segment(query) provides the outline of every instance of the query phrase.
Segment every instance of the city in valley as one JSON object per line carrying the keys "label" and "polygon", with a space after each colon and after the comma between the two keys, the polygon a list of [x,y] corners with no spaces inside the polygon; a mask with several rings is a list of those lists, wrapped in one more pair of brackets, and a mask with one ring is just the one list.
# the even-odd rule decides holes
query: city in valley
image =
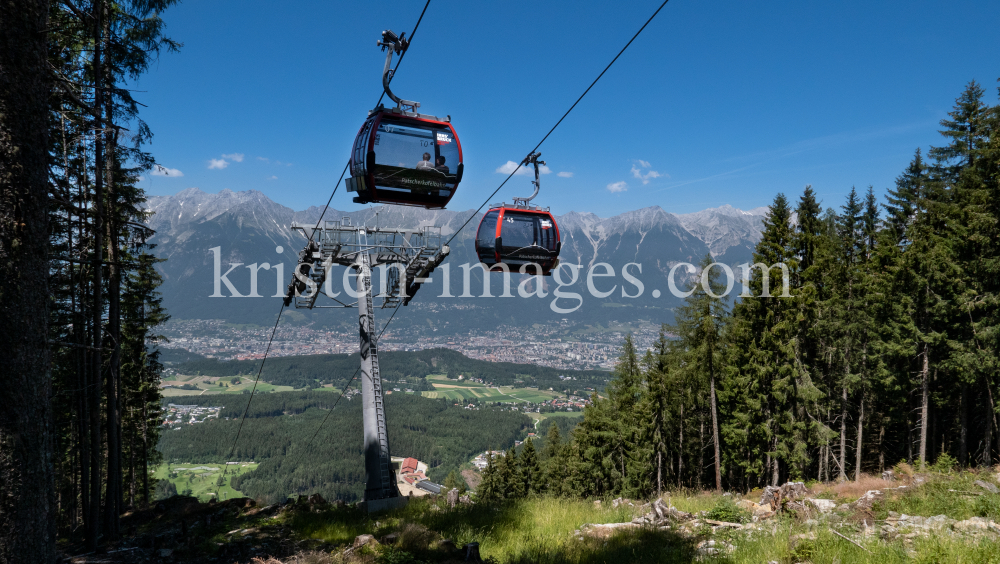
{"label": "city in valley", "polygon": [[[416,351],[434,348],[446,348],[460,352],[469,358],[487,361],[532,364],[564,370],[613,369],[625,333],[632,332],[638,351],[648,349],[658,337],[659,327],[649,323],[630,327],[594,329],[564,320],[556,324],[520,327],[500,326],[493,330],[471,330],[466,334],[438,334],[438,329],[416,331],[390,327],[379,340],[380,351]],[[222,320],[185,320],[169,322],[163,333],[171,340],[164,347],[184,350],[220,360],[263,359],[271,332],[270,327],[229,324]],[[282,325],[277,328],[268,357],[320,354],[351,354],[357,352],[359,338],[356,328],[317,329],[310,325]]]}

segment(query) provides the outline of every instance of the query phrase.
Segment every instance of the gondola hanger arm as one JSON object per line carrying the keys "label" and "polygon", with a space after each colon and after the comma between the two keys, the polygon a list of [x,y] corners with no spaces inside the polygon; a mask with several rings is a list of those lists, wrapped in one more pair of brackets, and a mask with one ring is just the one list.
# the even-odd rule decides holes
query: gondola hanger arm
{"label": "gondola hanger arm", "polygon": [[408,111],[416,112],[420,105],[419,102],[411,101],[402,99],[393,94],[389,85],[393,77],[394,73],[391,67],[392,58],[394,53],[402,56],[409,47],[409,41],[405,37],[405,32],[398,36],[390,30],[386,30],[382,32],[382,40],[378,41],[377,45],[381,47],[383,51],[387,51],[387,55],[383,72],[383,87],[387,96],[397,104],[397,108],[403,111]]}

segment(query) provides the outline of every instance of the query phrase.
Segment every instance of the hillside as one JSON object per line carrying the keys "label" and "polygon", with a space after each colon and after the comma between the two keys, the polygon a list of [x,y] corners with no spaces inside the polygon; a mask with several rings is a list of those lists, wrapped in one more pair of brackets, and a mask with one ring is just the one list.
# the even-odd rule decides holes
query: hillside
{"label": "hillside", "polygon": [[[239,395],[207,395],[184,397],[184,404],[223,407],[219,417],[194,425],[182,425],[162,433],[159,448],[166,463],[221,463],[229,461],[256,462],[257,466],[233,479],[229,485],[251,497],[273,503],[294,495],[318,493],[329,499],[356,501],[364,490],[361,402],[348,397],[336,404],[338,395],[324,392],[283,392],[256,396],[252,402],[233,455],[228,457],[248,397]],[[533,421],[522,413],[500,408],[463,409],[446,400],[438,400],[403,394],[392,394],[385,398],[388,434],[393,455],[415,457],[429,465],[428,477],[441,481],[475,455],[489,449],[505,449],[534,429]]]}
{"label": "hillside", "polygon": [[564,564],[713,562],[729,564],[833,562],[869,564],[922,563],[948,564],[996,562],[1000,536],[1000,503],[996,477],[989,473],[963,472],[944,467],[922,474],[901,466],[902,471],[888,480],[866,477],[857,482],[787,484],[787,495],[768,505],[769,492],[677,492],[648,500],[572,500],[544,496],[492,506],[480,504],[449,506],[445,496],[412,499],[405,509],[374,515],[318,497],[300,498],[281,505],[258,505],[245,497],[208,505],[180,495],[160,502],[156,509],[127,513],[122,520],[127,530],[144,531],[118,540],[101,562],[143,562],[166,558],[182,563],[212,561],[262,564],[425,563],[464,561],[466,543],[477,542],[481,557],[502,563],[539,562]]}

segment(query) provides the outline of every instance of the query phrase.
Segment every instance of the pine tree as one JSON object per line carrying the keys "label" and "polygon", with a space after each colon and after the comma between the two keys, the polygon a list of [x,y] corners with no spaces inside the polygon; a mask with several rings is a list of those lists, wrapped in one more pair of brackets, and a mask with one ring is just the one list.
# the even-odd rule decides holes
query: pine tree
{"label": "pine tree", "polygon": [[661,326],[658,340],[655,346],[657,351],[655,355],[651,351],[647,351],[646,371],[647,391],[640,409],[645,423],[642,430],[642,443],[650,445],[648,456],[648,466],[649,480],[654,487],[657,497],[661,496],[667,480],[667,473],[670,463],[668,419],[671,409],[667,370],[668,342],[666,336],[666,326]]}
{"label": "pine tree", "polygon": [[492,452],[487,452],[486,456],[487,464],[481,473],[481,480],[476,490],[476,498],[478,502],[488,505],[498,503],[504,499],[503,490],[499,478],[498,467],[502,462],[503,457],[495,457]]}
{"label": "pine tree", "polygon": [[47,1],[4,2],[0,9],[0,27],[4,36],[0,44],[0,235],[0,344],[4,352],[0,357],[0,374],[5,390],[0,410],[0,530],[0,562],[55,562],[56,504],[53,485],[53,422],[50,357],[48,342],[48,282],[47,161],[48,131],[46,117],[51,82],[46,55],[48,27]]}
{"label": "pine tree", "polygon": [[519,459],[515,448],[511,447],[506,453],[504,457],[504,462],[499,471],[499,481],[502,485],[504,493],[504,499],[511,500],[521,499],[526,496],[525,481],[521,462]]}
{"label": "pine tree", "polygon": [[543,474],[533,442],[530,437],[525,441],[520,458],[521,473],[524,480],[523,490],[528,494],[541,493],[544,489],[544,485]]}
{"label": "pine tree", "polygon": [[549,426],[542,452],[542,457],[544,464],[544,473],[545,491],[551,495],[561,495],[563,491],[563,485],[567,474],[566,461],[563,456],[564,446],[557,424],[553,424]]}
{"label": "pine tree", "polygon": [[[801,430],[805,423],[795,419],[794,360],[793,342],[795,325],[794,304],[776,291],[770,292],[771,297],[763,297],[764,277],[760,269],[754,269],[748,283],[748,292],[734,308],[731,350],[720,400],[730,413],[722,425],[722,441],[734,447],[726,458],[750,479],[765,479],[772,484],[779,483],[783,467],[786,472],[790,461],[796,468],[804,448]],[[792,250],[789,201],[780,193],[774,200],[764,221],[762,237],[753,256],[754,263],[764,265],[770,282],[781,281],[784,272],[777,266],[783,264],[791,270],[796,266]]]}

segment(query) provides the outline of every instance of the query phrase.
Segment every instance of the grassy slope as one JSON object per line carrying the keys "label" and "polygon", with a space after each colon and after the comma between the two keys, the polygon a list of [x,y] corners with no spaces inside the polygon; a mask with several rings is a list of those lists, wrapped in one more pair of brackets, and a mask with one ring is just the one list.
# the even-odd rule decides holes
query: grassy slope
{"label": "grassy slope", "polygon": [[[431,500],[414,500],[407,508],[370,518],[348,511],[289,515],[286,521],[298,535],[338,544],[350,543],[356,535],[370,533],[379,538],[387,533],[405,531],[397,549],[405,549],[422,559],[435,562],[434,539],[452,538],[458,546],[471,541],[480,542],[483,557],[493,557],[500,563],[692,562],[697,542],[708,539],[727,542],[736,548],[729,554],[705,558],[698,561],[743,564],[810,562],[814,564],[853,563],[1000,563],[1000,543],[995,532],[973,538],[948,530],[924,536],[881,538],[877,532],[865,537],[863,524],[857,515],[828,515],[811,524],[787,516],[764,521],[756,530],[711,533],[706,527],[690,538],[671,531],[622,532],[608,539],[576,539],[573,532],[585,523],[628,522],[633,516],[631,508],[612,509],[607,501],[597,508],[592,501],[545,498],[528,499],[499,508],[471,507],[448,511]],[[927,483],[915,488],[896,490],[874,508],[875,518],[884,519],[889,510],[927,517],[942,514],[958,520],[977,515],[1000,520],[1000,494],[979,495],[972,481],[979,479],[997,483],[995,476],[985,473],[931,474]],[[676,492],[663,497],[679,509],[690,512],[705,511],[723,503],[721,494]],[[813,493],[842,501],[852,501],[856,492],[872,483],[812,484]],[[862,549],[834,534],[834,530],[862,544]],[[947,490],[969,491],[975,494],[962,494]]]}

